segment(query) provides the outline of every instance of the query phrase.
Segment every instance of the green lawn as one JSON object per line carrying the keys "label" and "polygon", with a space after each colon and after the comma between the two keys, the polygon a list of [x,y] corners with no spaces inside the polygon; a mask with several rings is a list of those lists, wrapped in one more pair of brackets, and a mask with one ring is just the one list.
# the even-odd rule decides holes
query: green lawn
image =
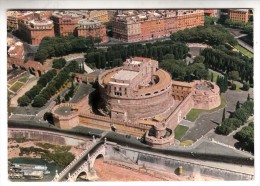
{"label": "green lawn", "polygon": [[175,139],[179,140],[184,136],[186,132],[189,128],[185,126],[181,125],[179,125],[175,128],[174,133],[175,131]]}
{"label": "green lawn", "polygon": [[209,74],[210,80],[211,82],[211,74],[213,74],[213,81],[216,82],[218,74],[217,76],[217,73],[213,72],[210,72],[209,70]]}
{"label": "green lawn", "polygon": [[187,114],[186,119],[187,120],[192,121],[192,122],[196,120],[199,116],[200,114],[205,113],[210,113],[218,110],[222,108],[226,105],[226,101],[224,97],[222,95],[221,98],[221,103],[219,107],[209,110],[197,109],[191,109],[191,111]]}
{"label": "green lawn", "polygon": [[253,57],[253,53],[252,53],[243,47],[239,45],[238,45],[234,46],[234,47],[239,50],[242,54],[246,55],[248,58],[252,58]]}
{"label": "green lawn", "polygon": [[24,84],[20,82],[16,82],[16,84],[15,82],[11,88],[10,86],[10,90],[14,91],[12,92],[17,92],[23,85]]}
{"label": "green lawn", "polygon": [[25,81],[26,83],[29,77],[27,76],[25,76],[21,78],[17,81],[24,82],[25,84]]}
{"label": "green lawn", "polygon": [[193,141],[191,140],[188,140],[180,142],[180,146],[189,146],[193,144]]}

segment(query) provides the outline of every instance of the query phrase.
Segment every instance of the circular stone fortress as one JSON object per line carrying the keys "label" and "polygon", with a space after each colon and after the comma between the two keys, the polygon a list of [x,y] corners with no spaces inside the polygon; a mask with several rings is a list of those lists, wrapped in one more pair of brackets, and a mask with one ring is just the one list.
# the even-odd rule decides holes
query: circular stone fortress
{"label": "circular stone fortress", "polygon": [[123,66],[104,71],[98,76],[97,80],[100,97],[99,105],[101,106],[103,117],[92,113],[83,106],[89,102],[82,100],[72,105],[78,109],[71,114],[66,114],[60,113],[64,110],[69,113],[68,108],[62,109],[65,105],[63,104],[55,106],[52,111],[54,114],[54,123],[61,128],[72,128],[80,124],[95,128],[106,130],[112,130],[121,133],[134,135],[139,138],[143,137],[148,144],[155,146],[168,145],[174,143],[174,130],[180,121],[185,118],[188,112],[193,108],[210,110],[219,106],[221,102],[220,97],[220,89],[216,84],[205,80],[198,80],[188,83],[187,82],[173,81],[171,75],[158,67],[158,61],[149,58],[137,57],[125,60]]}
{"label": "circular stone fortress", "polygon": [[98,81],[100,93],[103,100],[106,104],[107,108],[110,112],[111,117],[121,119],[125,121],[134,121],[141,118],[149,118],[164,112],[172,105],[175,103],[172,96],[172,82],[170,74],[162,69],[158,69],[158,61],[146,58],[139,58],[137,57],[132,59],[127,59],[124,63],[122,67],[116,68],[105,72],[99,76]]}

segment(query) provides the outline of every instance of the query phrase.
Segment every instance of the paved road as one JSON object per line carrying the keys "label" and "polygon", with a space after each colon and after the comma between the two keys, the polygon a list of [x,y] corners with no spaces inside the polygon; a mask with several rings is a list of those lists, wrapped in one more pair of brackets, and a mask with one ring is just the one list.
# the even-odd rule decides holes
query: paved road
{"label": "paved road", "polygon": [[86,64],[84,61],[85,61],[85,56],[84,58],[85,53],[81,53],[83,54],[80,54],[77,56],[66,57],[68,58],[65,57],[66,61],[69,62],[73,60],[80,62],[84,62],[83,65],[84,63],[84,70],[88,73],[94,72],[93,71],[93,69],[92,69],[88,66]]}
{"label": "paved road", "polygon": [[240,45],[248,50],[253,53],[254,53],[253,47],[251,46],[239,39],[240,38],[247,35],[248,34],[241,34],[241,31],[243,30],[240,29],[226,28],[237,40],[239,44]]}
{"label": "paved road", "polygon": [[248,50],[252,53],[254,53],[254,52],[253,48],[249,45],[247,44],[243,41],[239,39],[237,39],[237,40],[239,44],[240,45]]}
{"label": "paved road", "polygon": [[110,38],[110,41],[106,43],[95,44],[96,47],[101,48],[107,48],[114,45],[119,45],[128,46],[130,44],[139,44],[154,43],[157,41],[163,41],[170,40],[170,38],[168,37],[165,37],[161,38],[157,38],[149,40],[142,41],[132,42],[131,43],[125,42],[112,38]]}

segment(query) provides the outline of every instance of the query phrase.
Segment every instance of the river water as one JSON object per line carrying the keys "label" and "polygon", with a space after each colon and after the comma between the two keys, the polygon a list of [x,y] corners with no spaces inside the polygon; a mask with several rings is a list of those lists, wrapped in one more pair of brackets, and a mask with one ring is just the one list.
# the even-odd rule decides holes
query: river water
{"label": "river water", "polygon": [[47,182],[51,181],[54,177],[57,169],[59,173],[60,172],[64,169],[63,168],[58,166],[53,163],[49,163],[44,160],[37,158],[13,158],[8,160],[12,162],[13,163],[20,163],[29,164],[46,165],[48,167],[48,171],[50,171],[50,174],[46,175],[44,175],[43,179],[36,180],[32,179],[10,179],[10,181],[17,182]]}

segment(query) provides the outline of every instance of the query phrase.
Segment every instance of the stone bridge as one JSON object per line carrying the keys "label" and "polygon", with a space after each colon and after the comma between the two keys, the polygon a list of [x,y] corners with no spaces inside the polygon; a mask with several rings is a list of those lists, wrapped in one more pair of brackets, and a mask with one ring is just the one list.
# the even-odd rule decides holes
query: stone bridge
{"label": "stone bridge", "polygon": [[98,178],[94,169],[94,164],[96,159],[101,156],[104,159],[106,159],[105,153],[106,145],[106,137],[104,141],[103,142],[102,137],[96,141],[94,137],[93,136],[93,141],[91,145],[84,151],[71,162],[63,171],[59,173],[56,170],[56,175],[52,181],[55,182],[67,181],[68,182],[75,182],[79,176],[83,179],[90,180],[95,180]]}

